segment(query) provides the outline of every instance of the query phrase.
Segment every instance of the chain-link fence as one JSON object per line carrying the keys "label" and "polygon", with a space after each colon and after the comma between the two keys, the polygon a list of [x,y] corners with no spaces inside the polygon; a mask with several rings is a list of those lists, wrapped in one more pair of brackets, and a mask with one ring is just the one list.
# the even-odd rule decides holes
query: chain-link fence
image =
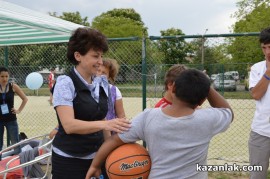
{"label": "chain-link fence", "polygon": [[[182,63],[191,68],[196,68],[202,70],[206,70],[209,77],[212,81],[212,85],[230,102],[235,114],[235,119],[228,131],[215,137],[212,141],[210,145],[208,158],[223,161],[229,161],[248,162],[248,138],[251,123],[255,109],[255,104],[247,90],[247,86],[248,70],[251,64],[249,63],[229,63],[225,65],[218,63],[209,63],[210,57],[209,60],[203,51],[203,47],[199,45],[197,51],[201,51],[199,61],[192,61],[194,54],[183,57],[176,49],[182,47],[178,40],[172,41],[168,39],[150,39],[128,38],[125,39],[111,39],[109,42],[109,52],[105,54],[105,57],[116,59],[121,67],[117,78],[116,83],[123,96],[124,107],[128,118],[133,117],[147,107],[153,107],[158,100],[162,97],[164,89],[164,76],[169,67],[176,63]],[[22,113],[18,115],[19,129],[31,137],[43,133],[47,133],[56,126],[57,121],[54,109],[48,102],[49,96],[49,90],[47,82],[50,67],[55,67],[57,76],[63,74],[69,71],[71,66],[66,59],[66,43],[60,43],[58,44],[47,44],[0,47],[0,65],[8,67],[10,71],[10,77],[22,88],[29,98],[29,101]],[[44,77],[44,85],[39,89],[34,91],[27,89],[25,82],[26,76],[32,72],[39,72]],[[20,100],[16,95],[15,102],[15,106],[19,107]],[[174,59],[173,63],[165,64],[167,59]],[[212,44],[216,43],[217,39],[212,40],[208,39]],[[207,107],[210,105],[206,103],[201,107]],[[255,37],[254,43],[258,43]],[[225,40],[221,37],[220,42]]]}
{"label": "chain-link fence", "polygon": [[[199,53],[199,63],[194,63],[192,60],[192,55],[189,57],[185,57],[186,61],[185,65],[190,68],[195,68],[201,70],[206,70],[207,73],[212,82],[212,86],[220,92],[228,101],[232,107],[235,114],[235,119],[230,128],[224,133],[218,135],[211,141],[209,149],[208,160],[211,160],[212,164],[223,164],[229,161],[232,162],[238,162],[243,163],[248,162],[248,139],[250,130],[251,122],[252,121],[255,109],[255,101],[251,99],[248,89],[248,77],[251,64],[252,59],[246,59],[248,63],[238,63],[228,62],[225,64],[216,63],[212,64],[208,62],[209,59],[201,53]],[[147,54],[147,67],[148,71],[147,76],[147,106],[153,107],[156,102],[160,98],[164,88],[164,75],[171,64],[164,64],[164,60],[166,60],[166,55],[177,60],[179,60],[177,56],[167,54],[169,49],[174,47],[168,46],[163,53],[156,54],[150,51]],[[157,40],[152,40],[150,44],[147,48],[154,49],[158,49],[164,43],[169,44],[170,39],[166,39],[165,43],[162,38]],[[208,39],[212,44],[219,43],[217,38],[213,39]],[[257,41],[257,37],[253,37],[254,44],[258,43]],[[198,46],[197,52],[198,51],[202,52],[202,46]],[[202,107],[209,107],[209,103],[204,103]],[[175,39],[174,44],[180,43]],[[220,42],[225,40],[220,38]],[[160,62],[160,64],[154,63],[152,62]],[[245,36],[240,38],[246,38]]]}

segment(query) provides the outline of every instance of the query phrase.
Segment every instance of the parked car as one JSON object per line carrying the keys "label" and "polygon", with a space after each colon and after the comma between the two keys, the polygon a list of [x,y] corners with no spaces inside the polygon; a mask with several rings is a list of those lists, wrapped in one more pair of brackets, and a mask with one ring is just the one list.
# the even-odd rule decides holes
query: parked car
{"label": "parked car", "polygon": [[239,79],[239,75],[238,71],[230,71],[223,73],[226,75],[232,75],[235,80],[239,80],[240,78]]}
{"label": "parked car", "polygon": [[219,74],[212,74],[210,78],[212,82],[213,81],[214,81],[218,75]]}
{"label": "parked car", "polygon": [[225,90],[229,90],[236,91],[236,81],[232,75],[225,75],[219,74],[214,81],[213,84],[214,89],[219,90],[223,89]]}

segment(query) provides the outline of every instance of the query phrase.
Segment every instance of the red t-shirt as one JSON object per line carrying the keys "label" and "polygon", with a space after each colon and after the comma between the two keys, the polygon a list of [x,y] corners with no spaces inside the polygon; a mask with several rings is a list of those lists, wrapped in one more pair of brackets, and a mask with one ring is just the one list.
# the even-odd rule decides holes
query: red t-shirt
{"label": "red t-shirt", "polygon": [[155,108],[163,108],[169,105],[173,105],[172,104],[171,102],[167,100],[163,97],[163,98],[158,101],[158,103],[156,103]]}
{"label": "red t-shirt", "polygon": [[48,77],[48,82],[50,90],[53,86],[54,84],[54,74],[51,72]]}

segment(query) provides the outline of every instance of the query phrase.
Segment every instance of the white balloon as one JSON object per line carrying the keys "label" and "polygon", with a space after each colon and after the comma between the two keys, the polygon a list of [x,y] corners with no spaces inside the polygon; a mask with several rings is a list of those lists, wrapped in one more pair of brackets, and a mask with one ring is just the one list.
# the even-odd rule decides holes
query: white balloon
{"label": "white balloon", "polygon": [[42,86],[43,82],[43,78],[41,74],[36,72],[33,72],[29,74],[26,78],[26,85],[29,89],[33,90],[37,90],[38,89]]}

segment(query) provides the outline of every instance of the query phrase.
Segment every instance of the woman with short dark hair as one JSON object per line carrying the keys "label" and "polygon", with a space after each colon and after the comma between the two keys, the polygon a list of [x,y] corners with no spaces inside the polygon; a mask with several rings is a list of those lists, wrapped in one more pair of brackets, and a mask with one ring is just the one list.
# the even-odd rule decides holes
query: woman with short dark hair
{"label": "woman with short dark hair", "polygon": [[[75,67],[66,75],[62,75],[57,78],[53,93],[54,105],[57,115],[59,127],[53,142],[52,163],[52,171],[53,179],[84,179],[94,157],[96,152],[104,141],[104,135],[108,135],[111,131],[118,132],[126,131],[130,126],[129,120],[123,119],[104,120],[108,110],[108,81],[98,81],[94,78],[100,65],[102,65],[102,56],[108,49],[107,39],[103,34],[96,30],[88,28],[78,28],[72,35],[69,40],[67,54],[68,59]],[[103,173],[106,179],[106,173],[104,170]]]}

